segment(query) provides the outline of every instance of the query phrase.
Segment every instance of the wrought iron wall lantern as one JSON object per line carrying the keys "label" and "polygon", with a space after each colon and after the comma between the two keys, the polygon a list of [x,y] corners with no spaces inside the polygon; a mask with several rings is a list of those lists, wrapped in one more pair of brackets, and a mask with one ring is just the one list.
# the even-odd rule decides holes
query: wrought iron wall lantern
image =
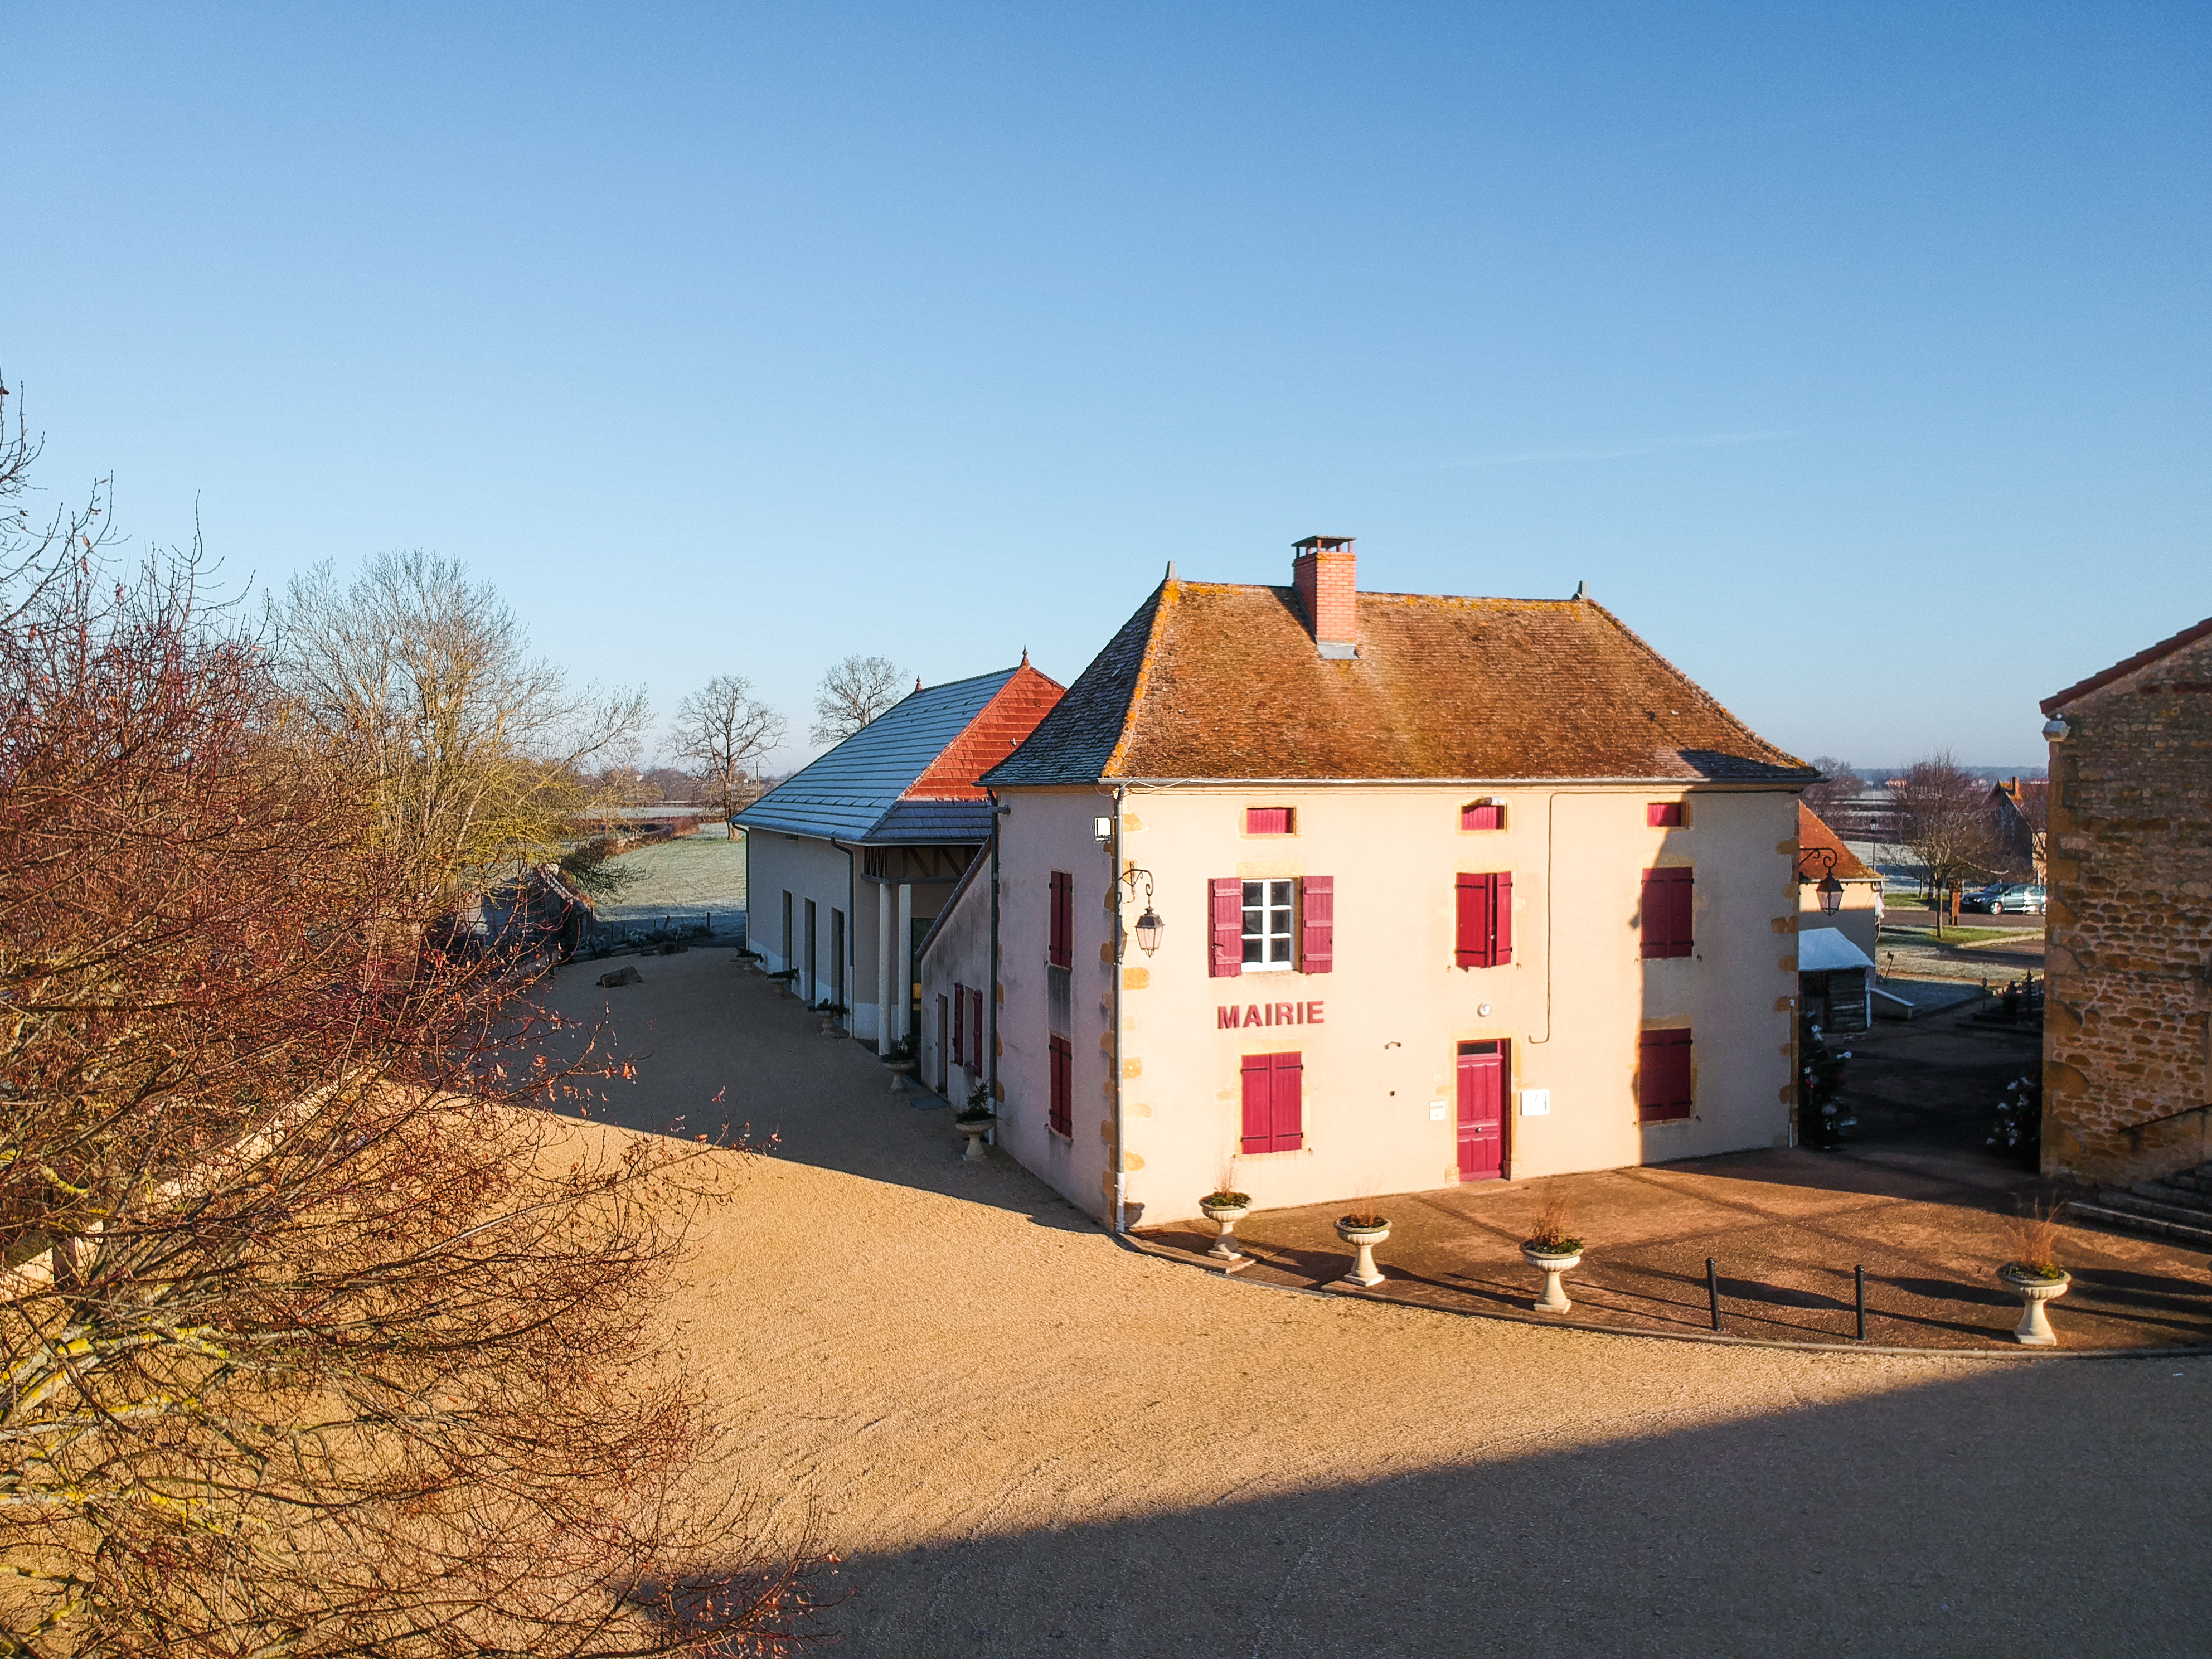
{"label": "wrought iron wall lantern", "polygon": [[1152,905],[1153,878],[1149,871],[1133,866],[1120,876],[1119,881],[1128,885],[1133,899],[1139,881],[1143,883],[1145,908],[1133,927],[1139,945],[1148,957],[1157,951],[1163,925]]}
{"label": "wrought iron wall lantern", "polygon": [[1818,862],[1824,872],[1816,888],[1821,910],[1826,915],[1832,916],[1839,911],[1845,889],[1833,873],[1838,857],[1833,848],[1814,848],[1803,850],[1800,855],[1798,879],[1800,885],[1814,884],[1806,866]]}

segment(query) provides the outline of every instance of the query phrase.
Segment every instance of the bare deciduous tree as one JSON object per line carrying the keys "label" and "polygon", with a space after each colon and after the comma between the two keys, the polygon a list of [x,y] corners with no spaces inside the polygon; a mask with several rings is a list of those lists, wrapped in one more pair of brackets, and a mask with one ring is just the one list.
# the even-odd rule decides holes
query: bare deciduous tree
{"label": "bare deciduous tree", "polygon": [[368,766],[379,841],[397,855],[421,890],[450,897],[489,884],[503,868],[556,857],[589,797],[588,773],[626,757],[650,719],[641,691],[571,690],[559,669],[530,655],[523,628],[488,585],[471,583],[459,562],[416,551],[377,556],[343,590],[328,562],[294,580],[271,617],[282,681],[307,719]]}
{"label": "bare deciduous tree", "polygon": [[1947,890],[1992,873],[1999,852],[1986,802],[1989,787],[1959,768],[1947,750],[1911,765],[1893,793],[1899,839],[1909,851],[1931,894],[1940,902]]}
{"label": "bare deciduous tree", "polygon": [[1855,772],[1849,762],[1822,755],[1812,762],[1823,775],[1805,788],[1802,798],[1806,805],[1825,819],[1835,809],[1850,801],[1865,790],[1864,780]]}
{"label": "bare deciduous tree", "polygon": [[750,682],[741,675],[722,674],[684,698],[678,708],[669,742],[672,755],[692,763],[714,801],[729,816],[742,805],[743,790],[759,759],[784,739],[785,719],[753,696]]}
{"label": "bare deciduous tree", "polygon": [[817,720],[810,733],[813,741],[834,744],[853,736],[902,699],[904,673],[885,657],[848,655],[826,672],[817,689],[816,702]]}
{"label": "bare deciduous tree", "polygon": [[0,602],[0,1650],[20,1656],[568,1656],[757,1650],[807,1616],[806,1566],[750,1540],[743,1511],[700,1500],[715,1432],[653,1316],[715,1152],[670,1139],[622,1137],[526,1105],[587,1085],[588,1066],[522,995],[523,981],[493,964],[383,955],[391,917],[425,921],[432,904],[381,823],[376,729],[304,729],[257,643],[206,618],[189,557],[117,583],[78,533],[13,568]]}

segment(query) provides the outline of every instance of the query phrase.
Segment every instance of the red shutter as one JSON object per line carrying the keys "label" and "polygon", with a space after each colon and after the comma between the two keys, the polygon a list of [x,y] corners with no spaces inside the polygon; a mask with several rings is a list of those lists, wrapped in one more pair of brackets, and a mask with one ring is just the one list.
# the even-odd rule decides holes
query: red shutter
{"label": "red shutter", "polygon": [[1271,1056],[1245,1055],[1242,1063],[1243,1110],[1241,1150],[1249,1154],[1273,1151]]}
{"label": "red shutter", "polygon": [[1054,1132],[1072,1137],[1072,1048],[1067,1039],[1055,1036],[1049,1038],[1049,1126]]}
{"label": "red shutter", "polygon": [[1302,1055],[1297,1053],[1244,1055],[1242,1060],[1243,1107],[1241,1148],[1246,1154],[1302,1150]]}
{"label": "red shutter", "polygon": [[955,1066],[965,1066],[963,1039],[967,994],[964,986],[956,983],[953,992],[953,1014],[951,1031],[951,1060]]}
{"label": "red shutter", "polygon": [[1509,963],[1511,959],[1511,876],[1510,872],[1460,873],[1456,878],[1457,896],[1455,963],[1462,967],[1488,967]]}
{"label": "red shutter", "polygon": [[1638,1084],[1639,1118],[1644,1121],[1674,1120],[1690,1117],[1692,1110],[1691,1030],[1685,1029],[1645,1031],[1640,1034]]}
{"label": "red shutter", "polygon": [[1307,974],[1328,973],[1333,970],[1333,935],[1334,878],[1330,877],[1306,877],[1301,883],[1302,922],[1300,970]]}
{"label": "red shutter", "polygon": [[1073,942],[1073,905],[1072,875],[1057,871],[1050,872],[1050,911],[1048,957],[1051,965],[1066,969],[1072,966]]}
{"label": "red shutter", "polygon": [[1647,809],[1647,823],[1650,827],[1680,827],[1682,822],[1682,805],[1679,802],[1649,804]]}
{"label": "red shutter", "polygon": [[1456,877],[1456,916],[1455,965],[1462,967],[1486,966],[1490,928],[1489,917],[1490,886],[1482,875],[1462,873]]}
{"label": "red shutter", "polygon": [[1642,894],[1641,955],[1645,957],[1686,957],[1692,955],[1692,871],[1686,866],[1648,870],[1644,873]]}
{"label": "red shutter", "polygon": [[1504,827],[1504,806],[1495,804],[1471,804],[1462,807],[1462,830],[1498,830]]}
{"label": "red shutter", "polygon": [[974,1068],[980,1072],[985,1069],[985,1056],[983,1034],[984,1012],[984,995],[979,989],[970,992],[971,1004],[970,1049]]}
{"label": "red shutter", "polygon": [[1242,882],[1237,878],[1212,878],[1209,883],[1211,927],[1210,976],[1241,976],[1243,948]]}
{"label": "red shutter", "polygon": [[1302,1150],[1302,1055],[1297,1053],[1273,1054],[1272,1098],[1273,1151]]}
{"label": "red shutter", "polygon": [[1246,816],[1246,833],[1249,835],[1290,835],[1293,829],[1293,809],[1286,807],[1247,809]]}

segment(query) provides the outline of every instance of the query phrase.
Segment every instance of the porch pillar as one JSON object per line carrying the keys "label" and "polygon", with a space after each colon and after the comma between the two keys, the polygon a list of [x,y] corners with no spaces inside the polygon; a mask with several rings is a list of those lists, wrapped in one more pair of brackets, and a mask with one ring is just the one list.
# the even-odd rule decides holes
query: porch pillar
{"label": "porch pillar", "polygon": [[878,1047],[879,1055],[888,1055],[895,1045],[890,1013],[893,973],[893,912],[886,884],[877,883],[874,889],[878,919],[877,964]]}
{"label": "porch pillar", "polygon": [[912,884],[903,882],[898,884],[896,927],[894,946],[895,977],[892,1001],[897,1010],[896,1023],[900,1036],[905,1036],[912,992],[911,942],[912,939]]}

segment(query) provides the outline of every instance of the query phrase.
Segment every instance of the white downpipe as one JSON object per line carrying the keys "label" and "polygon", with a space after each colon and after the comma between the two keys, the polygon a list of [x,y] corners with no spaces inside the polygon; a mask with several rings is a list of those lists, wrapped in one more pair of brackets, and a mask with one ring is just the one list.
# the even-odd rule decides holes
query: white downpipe
{"label": "white downpipe", "polygon": [[895,1045],[890,1013],[891,1006],[893,927],[894,916],[884,884],[878,883],[875,890],[878,921],[877,1001],[878,1049],[879,1055],[888,1055]]}
{"label": "white downpipe", "polygon": [[896,1008],[896,1027],[900,1038],[905,1036],[906,1018],[911,998],[911,964],[908,959],[908,944],[912,937],[912,884],[902,882],[898,884],[896,920],[892,947],[893,978],[891,1005]]}

